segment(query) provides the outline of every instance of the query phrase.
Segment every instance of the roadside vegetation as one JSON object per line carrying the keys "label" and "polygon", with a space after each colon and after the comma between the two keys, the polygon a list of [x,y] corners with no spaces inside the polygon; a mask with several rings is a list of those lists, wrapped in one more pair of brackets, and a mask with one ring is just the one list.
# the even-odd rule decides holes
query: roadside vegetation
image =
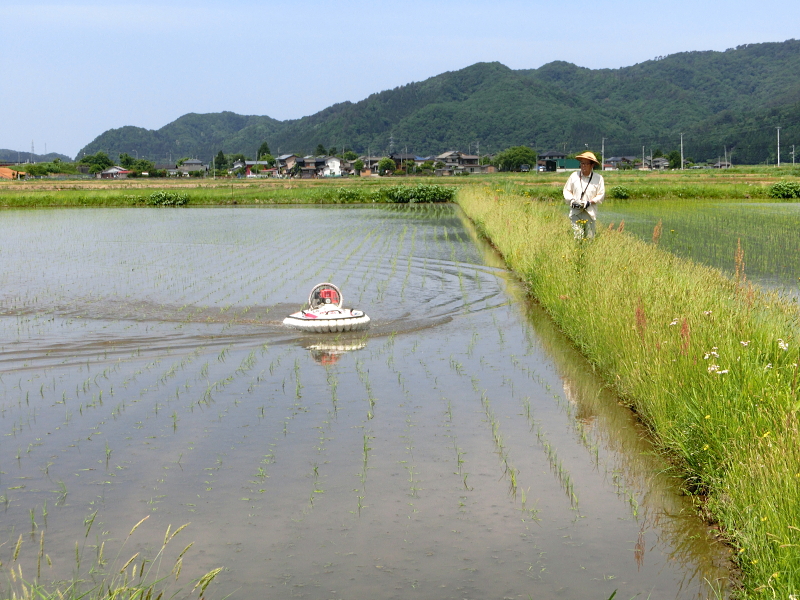
{"label": "roadside vegetation", "polygon": [[529,290],[617,393],[636,411],[685,481],[685,493],[693,495],[710,522],[719,526],[733,548],[748,596],[784,598],[800,589],[800,467],[798,387],[800,383],[800,318],[796,305],[759,290],[745,281],[744,257],[739,248],[735,279],[659,249],[658,231],[654,231],[652,244],[625,233],[621,227],[604,230],[595,241],[574,241],[561,203],[534,201],[511,185],[463,188],[456,199],[481,232],[497,247],[509,265],[529,286]]}

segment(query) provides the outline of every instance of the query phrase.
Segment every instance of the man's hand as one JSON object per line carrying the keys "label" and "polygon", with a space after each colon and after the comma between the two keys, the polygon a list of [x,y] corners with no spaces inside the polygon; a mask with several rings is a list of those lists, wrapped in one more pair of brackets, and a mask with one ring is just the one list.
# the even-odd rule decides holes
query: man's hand
{"label": "man's hand", "polygon": [[576,210],[585,210],[589,205],[590,204],[588,200],[573,200],[571,203],[571,208],[575,209]]}

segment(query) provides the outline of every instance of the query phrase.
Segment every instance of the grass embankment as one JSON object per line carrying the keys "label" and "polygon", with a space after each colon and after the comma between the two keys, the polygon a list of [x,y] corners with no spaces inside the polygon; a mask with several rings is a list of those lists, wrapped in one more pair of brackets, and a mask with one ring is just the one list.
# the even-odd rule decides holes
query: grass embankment
{"label": "grass embankment", "polygon": [[800,455],[798,412],[800,326],[795,308],[711,269],[680,258],[625,233],[605,230],[593,242],[573,240],[563,205],[537,201],[493,187],[465,188],[458,193],[457,202],[504,256],[507,264],[529,284],[531,292],[623,399],[633,407],[686,479],[686,491],[702,500],[698,505],[728,536],[743,575],[745,593],[750,596],[786,598],[800,590]]}
{"label": "grass embankment", "polygon": [[[130,180],[62,183],[45,181],[0,184],[0,207],[11,208],[44,207],[126,207],[147,206],[151,195],[160,191],[186,196],[190,206],[311,204],[347,204],[398,201],[391,198],[390,190],[399,186],[415,188],[445,187],[449,188],[463,182],[466,178],[379,178],[303,180],[153,180]],[[428,196],[417,201],[428,201]],[[432,201],[443,201],[437,197]]]}
{"label": "grass embankment", "polygon": [[[542,199],[560,199],[565,173],[500,173],[465,177],[373,177],[338,179],[296,180],[254,179],[148,179],[144,178],[117,180],[52,180],[46,179],[17,182],[0,182],[0,208],[91,206],[145,206],[150,193],[163,190],[187,195],[190,206],[300,204],[330,204],[387,202],[380,192],[388,187],[436,184],[451,187],[471,187],[489,182],[503,186],[512,185],[520,189],[520,194]],[[627,171],[603,172],[610,198],[614,188],[622,188],[629,199],[681,198],[686,199],[737,199],[770,200],[769,187],[778,181],[795,178],[800,171],[762,168],[715,170],[651,172]]]}

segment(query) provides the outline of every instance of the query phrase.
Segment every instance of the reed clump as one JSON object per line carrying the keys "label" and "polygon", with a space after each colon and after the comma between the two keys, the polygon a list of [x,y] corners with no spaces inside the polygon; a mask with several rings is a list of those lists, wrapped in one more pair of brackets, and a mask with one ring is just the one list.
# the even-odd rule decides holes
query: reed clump
{"label": "reed clump", "polygon": [[188,524],[181,526],[174,530],[168,526],[163,542],[155,555],[149,556],[137,551],[125,560],[125,547],[135,532],[149,517],[144,518],[134,525],[114,557],[109,560],[106,555],[106,545],[104,541],[90,551],[85,544],[96,518],[96,512],[86,519],[86,530],[83,544],[76,542],[74,560],[74,574],[70,580],[50,583],[46,583],[47,569],[53,566],[53,561],[45,551],[45,533],[41,532],[35,566],[29,573],[22,568],[20,552],[24,544],[22,534],[15,545],[9,563],[1,566],[7,567],[5,582],[0,580],[0,598],[14,600],[156,600],[164,598],[197,596],[203,600],[209,586],[224,568],[216,568],[192,581],[192,587],[188,589],[178,584],[185,556],[194,543],[187,544],[174,559],[171,568],[165,559],[168,546]]}
{"label": "reed clump", "polygon": [[[800,454],[798,412],[800,325],[796,307],[747,283],[743,271],[735,281],[716,270],[683,259],[617,229],[604,230],[594,241],[574,241],[563,206],[553,202],[535,202],[521,195],[462,188],[456,199],[480,231],[496,245],[508,264],[530,286],[530,292],[623,399],[636,411],[685,480],[685,491],[698,499],[698,508],[725,533],[743,574],[743,593],[749,597],[787,597],[800,591]],[[744,256],[736,258],[744,270]]]}

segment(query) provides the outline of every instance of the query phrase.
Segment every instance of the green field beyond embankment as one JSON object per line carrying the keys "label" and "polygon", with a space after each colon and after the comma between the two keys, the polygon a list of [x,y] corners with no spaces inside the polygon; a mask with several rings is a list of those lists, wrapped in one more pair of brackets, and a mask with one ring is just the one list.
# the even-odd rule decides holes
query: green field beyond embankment
{"label": "green field beyond embankment", "polygon": [[621,397],[638,413],[686,482],[686,492],[698,497],[698,506],[711,522],[717,522],[728,539],[742,572],[744,592],[748,597],[786,598],[800,591],[800,446],[798,442],[800,320],[796,307],[711,269],[681,258],[621,231],[603,230],[595,241],[574,241],[563,205],[516,194],[511,187],[462,187],[456,199],[471,220],[502,254],[509,266],[529,285],[530,291]]}

